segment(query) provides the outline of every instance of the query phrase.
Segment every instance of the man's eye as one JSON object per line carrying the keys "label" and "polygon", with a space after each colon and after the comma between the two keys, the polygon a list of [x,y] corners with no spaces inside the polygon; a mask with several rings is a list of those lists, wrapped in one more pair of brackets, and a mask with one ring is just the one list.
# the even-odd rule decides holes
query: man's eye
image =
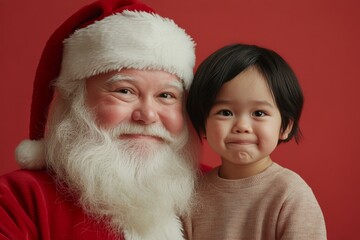
{"label": "man's eye", "polygon": [[165,98],[169,98],[167,99],[174,98],[174,97],[172,94],[168,93],[163,93],[159,95],[161,96],[159,97]]}
{"label": "man's eye", "polygon": [[266,113],[264,111],[258,110],[256,111],[254,111],[253,116],[258,117],[262,117],[266,116]]}
{"label": "man's eye", "polygon": [[220,110],[217,114],[224,116],[232,116],[233,115],[231,111],[227,110]]}
{"label": "man's eye", "polygon": [[124,94],[131,94],[131,90],[129,89],[117,89],[116,92]]}

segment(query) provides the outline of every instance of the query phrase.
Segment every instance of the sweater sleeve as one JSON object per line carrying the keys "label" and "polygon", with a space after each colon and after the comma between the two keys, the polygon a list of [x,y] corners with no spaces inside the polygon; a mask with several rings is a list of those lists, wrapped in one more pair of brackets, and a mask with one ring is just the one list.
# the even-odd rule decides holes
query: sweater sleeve
{"label": "sweater sleeve", "polygon": [[327,239],[325,223],[322,211],[310,187],[304,183],[294,187],[292,189],[285,201],[280,212],[276,231],[277,237],[276,239],[287,240],[320,240]]}

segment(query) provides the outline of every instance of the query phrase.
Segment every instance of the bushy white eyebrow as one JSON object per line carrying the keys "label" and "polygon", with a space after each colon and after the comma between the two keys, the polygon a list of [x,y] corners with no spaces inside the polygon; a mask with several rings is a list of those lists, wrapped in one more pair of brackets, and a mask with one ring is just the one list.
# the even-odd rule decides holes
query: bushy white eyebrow
{"label": "bushy white eyebrow", "polygon": [[[136,79],[132,76],[130,76],[122,74],[117,74],[113,76],[106,80],[106,83],[112,83],[123,80],[132,81]],[[175,87],[181,90],[184,90],[184,86],[183,83],[178,80],[179,79],[173,78],[175,79],[167,84],[167,85]]]}
{"label": "bushy white eyebrow", "polygon": [[122,74],[117,74],[113,76],[106,80],[106,83],[111,83],[123,80],[133,80],[135,79],[131,76],[126,75]]}
{"label": "bushy white eyebrow", "polygon": [[173,86],[181,90],[184,90],[184,85],[179,80],[175,79],[173,80],[175,81],[172,81],[168,84],[171,86]]}

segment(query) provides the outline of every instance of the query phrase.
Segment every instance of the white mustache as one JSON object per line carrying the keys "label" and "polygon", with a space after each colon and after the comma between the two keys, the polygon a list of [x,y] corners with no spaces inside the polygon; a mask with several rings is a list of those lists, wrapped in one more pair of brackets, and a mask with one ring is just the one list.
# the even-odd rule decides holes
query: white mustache
{"label": "white mustache", "polygon": [[111,130],[110,129],[110,133],[113,138],[117,138],[122,135],[131,134],[138,134],[151,136],[159,138],[165,141],[166,142],[172,143],[175,139],[174,138],[163,126],[159,125],[145,125],[147,126],[137,124],[129,123],[121,123],[120,125]]}

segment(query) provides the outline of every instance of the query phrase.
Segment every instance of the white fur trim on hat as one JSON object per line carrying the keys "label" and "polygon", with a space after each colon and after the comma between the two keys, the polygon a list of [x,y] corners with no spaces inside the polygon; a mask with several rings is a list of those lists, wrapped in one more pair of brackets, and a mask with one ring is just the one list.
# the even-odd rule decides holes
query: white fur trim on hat
{"label": "white fur trim on hat", "polygon": [[15,156],[18,163],[22,169],[40,169],[45,167],[46,163],[45,164],[44,149],[44,145],[43,140],[32,140],[26,139],[21,142],[17,147],[15,151]]}
{"label": "white fur trim on hat", "polygon": [[190,86],[193,76],[193,69],[195,62],[195,44],[191,37],[185,33],[185,31],[174,23],[171,19],[165,18],[158,15],[145,12],[131,11],[126,10],[121,13],[109,16],[86,27],[76,31],[68,38],[64,42],[64,47],[61,71],[57,81],[70,81],[87,78],[98,74],[120,69],[125,68],[163,70],[176,75],[183,81],[186,89]]}

